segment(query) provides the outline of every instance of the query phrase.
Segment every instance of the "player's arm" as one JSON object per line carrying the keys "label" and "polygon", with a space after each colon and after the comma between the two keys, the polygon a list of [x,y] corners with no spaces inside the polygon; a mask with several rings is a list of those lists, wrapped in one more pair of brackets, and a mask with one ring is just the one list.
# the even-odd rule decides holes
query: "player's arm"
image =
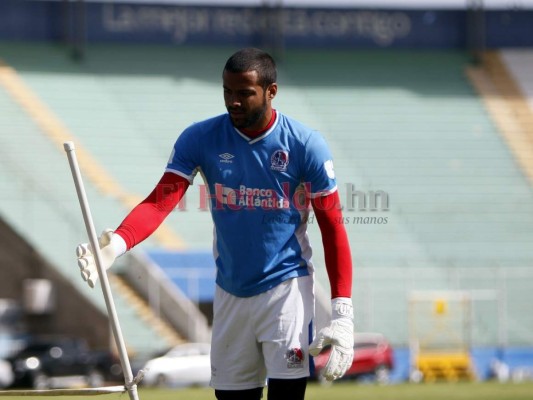
{"label": "player's arm", "polygon": [[190,184],[186,178],[170,172],[165,172],[161,179],[148,197],[135,207],[126,217],[115,231],[125,242],[127,251],[147,238],[157,229],[172,210],[174,210],[185,193]]}
{"label": "player's arm", "polygon": [[337,191],[325,196],[312,197],[311,202],[321,233],[324,250],[326,267],[330,283],[332,299],[339,298],[351,298],[352,286],[352,261],[349,243],[343,219],[339,196]]}
{"label": "player's arm", "polygon": [[321,232],[325,255],[326,267],[330,281],[332,300],[332,317],[330,323],[319,332],[309,349],[311,355],[317,356],[325,346],[331,345],[331,352],[327,363],[322,372],[326,380],[333,380],[342,377],[353,361],[353,333],[354,329],[353,318],[353,307],[351,298],[352,284],[352,265],[350,248],[342,214],[338,192],[336,191],[325,196],[316,196],[310,200]]}
{"label": "player's arm", "polygon": [[[174,173],[166,172],[150,194],[130,212],[115,231],[109,230],[104,231],[99,239],[104,269],[108,269],[118,257],[151,235],[160,225],[168,215],[178,204],[190,184],[188,180]],[[92,251],[89,244],[82,244],[77,247],[78,264],[83,279],[88,282],[89,286],[94,287],[98,276]]]}

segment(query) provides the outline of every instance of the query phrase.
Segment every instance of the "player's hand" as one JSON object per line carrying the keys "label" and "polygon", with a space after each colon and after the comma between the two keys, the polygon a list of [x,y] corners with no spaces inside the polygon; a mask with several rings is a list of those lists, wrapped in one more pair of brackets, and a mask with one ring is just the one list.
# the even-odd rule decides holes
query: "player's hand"
{"label": "player's hand", "polygon": [[312,356],[317,356],[325,346],[331,345],[331,350],[329,358],[322,372],[325,379],[331,381],[342,377],[351,365],[353,360],[354,352],[354,337],[353,306],[350,298],[336,298],[332,300],[332,316],[331,323],[327,326],[320,330],[315,339],[310,346],[309,351]]}
{"label": "player's hand", "polygon": [[[90,287],[94,288],[99,276],[93,251],[91,244],[84,243],[77,246],[76,251],[79,266],[83,280],[87,282]],[[113,231],[111,229],[107,229],[102,234],[99,239],[100,252],[101,256],[102,267],[106,270],[111,267],[117,256],[113,247],[111,244],[111,239],[113,235]]]}

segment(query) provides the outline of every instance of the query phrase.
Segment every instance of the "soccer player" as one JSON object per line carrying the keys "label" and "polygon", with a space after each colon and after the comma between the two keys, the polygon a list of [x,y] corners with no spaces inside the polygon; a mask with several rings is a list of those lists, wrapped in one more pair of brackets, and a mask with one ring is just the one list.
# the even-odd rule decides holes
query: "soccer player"
{"label": "soccer player", "polygon": [[[227,61],[222,73],[224,97],[227,113],[190,125],[177,139],[162,178],[149,196],[132,210],[115,231],[107,230],[99,238],[104,268],[109,268],[116,258],[151,235],[178,203],[199,171],[206,183],[214,226],[214,256],[217,268],[211,350],[212,385],[218,400],[261,399],[264,385],[268,384],[268,399],[303,399],[310,370],[310,355],[317,355],[324,346],[331,345],[331,355],[324,372],[326,379],[333,380],[343,376],[353,359],[352,261],[348,239],[343,223],[332,158],[327,145],[320,134],[273,108],[272,101],[277,94],[276,65],[269,53],[253,48],[245,48],[232,55]],[[330,323],[319,332],[313,342],[314,292],[314,274],[309,241],[306,231],[310,203],[320,227],[332,297],[332,317]],[[93,287],[98,276],[90,246],[83,244],[77,247],[78,262],[83,277]]]}

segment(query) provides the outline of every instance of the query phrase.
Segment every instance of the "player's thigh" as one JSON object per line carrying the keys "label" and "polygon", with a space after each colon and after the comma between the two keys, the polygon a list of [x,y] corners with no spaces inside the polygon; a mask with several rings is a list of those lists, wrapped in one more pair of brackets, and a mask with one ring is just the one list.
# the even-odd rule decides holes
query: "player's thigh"
{"label": "player's thigh", "polygon": [[269,298],[265,300],[264,318],[258,322],[258,337],[262,345],[268,377],[280,379],[296,379],[309,376],[309,355],[308,351],[311,335],[311,324],[314,313],[313,281],[310,275],[289,280],[274,288]]}
{"label": "player's thigh", "polygon": [[214,308],[214,315],[212,331],[211,364],[212,373],[211,380],[211,386],[219,390],[246,390],[265,386],[266,372],[262,352],[255,335],[255,328],[252,322],[250,303],[250,298],[240,298],[233,296],[217,287],[215,295]]}

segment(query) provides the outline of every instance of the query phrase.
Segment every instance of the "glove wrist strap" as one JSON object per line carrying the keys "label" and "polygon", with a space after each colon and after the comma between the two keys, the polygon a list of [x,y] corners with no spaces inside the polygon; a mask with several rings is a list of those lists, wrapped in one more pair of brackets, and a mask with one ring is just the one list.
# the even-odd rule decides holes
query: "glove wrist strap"
{"label": "glove wrist strap", "polygon": [[123,238],[119,235],[114,233],[111,237],[110,244],[113,250],[113,251],[115,258],[117,258],[123,255],[127,250],[127,245]]}
{"label": "glove wrist strap", "polygon": [[338,298],[332,299],[332,318],[343,318],[341,317],[353,319],[353,309],[352,300],[349,298],[340,297]]}

